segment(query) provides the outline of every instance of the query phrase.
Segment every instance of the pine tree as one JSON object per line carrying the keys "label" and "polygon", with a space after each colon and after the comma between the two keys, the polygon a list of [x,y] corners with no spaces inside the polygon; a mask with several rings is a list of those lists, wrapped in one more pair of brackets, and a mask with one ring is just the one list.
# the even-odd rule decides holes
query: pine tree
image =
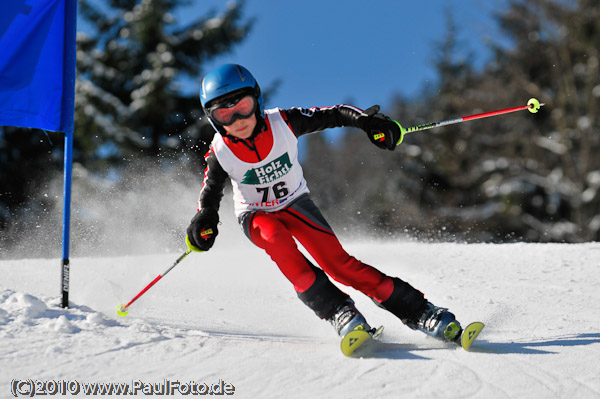
{"label": "pine tree", "polygon": [[[464,233],[466,229],[471,229],[460,215],[465,206],[475,209],[480,201],[475,190],[479,180],[476,166],[482,153],[478,151],[477,126],[464,124],[445,127],[407,135],[404,142],[397,149],[401,162],[394,167],[396,174],[391,178],[397,181],[397,190],[403,191],[403,203],[392,205],[400,210],[400,216],[396,217],[395,228],[418,234],[421,238],[446,238]],[[433,61],[438,79],[434,87],[424,92],[422,103],[401,101],[396,104],[396,117],[403,123],[411,126],[438,120],[444,120],[481,111],[481,101],[471,89],[477,77],[472,66],[471,54],[461,42],[459,28],[448,10],[446,14],[446,35],[435,47]]]}
{"label": "pine tree", "polygon": [[597,2],[584,0],[568,3],[555,0],[514,1],[510,8],[498,16],[503,31],[514,44],[512,49],[497,46],[493,67],[487,71],[497,84],[503,84],[505,92],[517,101],[523,102],[525,97],[534,96],[549,104],[537,116],[526,119],[521,117],[519,125],[509,126],[507,121],[494,120],[490,126],[507,133],[503,146],[497,146],[497,151],[511,147],[516,150],[506,156],[510,168],[494,183],[499,189],[489,190],[497,198],[501,196],[512,209],[513,219],[519,223],[526,239],[540,241],[586,241],[600,239],[600,161],[596,155],[600,149],[600,120],[598,116],[600,93],[599,55],[600,41],[600,6]]}
{"label": "pine tree", "polygon": [[[144,155],[154,157],[158,155],[169,156],[175,153],[195,154],[199,157],[203,156],[212,138],[212,130],[201,117],[202,113],[196,90],[191,92],[182,86],[198,81],[203,63],[215,56],[227,52],[248,33],[253,21],[241,22],[242,7],[232,3],[220,16],[213,12],[185,26],[178,25],[173,15],[175,9],[188,3],[182,0],[106,0],[102,8],[91,2],[83,0],[80,7],[81,14],[94,25],[96,33],[90,36],[83,34],[78,35],[78,54],[77,61],[79,76],[76,103],[76,142],[81,150],[80,156],[88,160],[113,161]],[[86,162],[87,167],[93,166]]]}
{"label": "pine tree", "polygon": [[[436,62],[440,82],[426,96],[426,108],[414,102],[409,107],[425,117],[413,120],[415,124],[522,104],[533,96],[548,104],[537,115],[517,114],[456,125],[408,136],[398,151],[405,155],[402,170],[412,170],[411,174],[398,173],[401,185],[414,188],[407,198],[411,211],[404,222],[409,230],[423,232],[443,231],[454,236],[481,241],[505,241],[509,240],[577,242],[600,239],[600,161],[596,155],[600,149],[600,124],[598,113],[600,94],[599,54],[600,42],[600,5],[586,0],[570,3],[554,0],[514,1],[496,16],[504,36],[501,44],[492,44],[493,57],[480,72],[474,72],[469,65],[455,58],[454,33],[450,23],[446,40],[436,53],[440,55]],[[397,111],[397,119],[405,121],[403,112]],[[410,154],[412,144],[418,149]]]}

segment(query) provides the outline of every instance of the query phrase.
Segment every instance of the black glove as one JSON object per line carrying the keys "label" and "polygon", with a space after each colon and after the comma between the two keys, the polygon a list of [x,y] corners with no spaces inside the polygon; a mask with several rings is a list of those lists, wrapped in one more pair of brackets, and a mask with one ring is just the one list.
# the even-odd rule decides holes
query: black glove
{"label": "black glove", "polygon": [[213,245],[218,232],[217,226],[219,222],[219,217],[217,211],[211,208],[208,208],[199,210],[192,219],[187,229],[187,233],[186,242],[191,250],[198,251],[208,251]]}
{"label": "black glove", "polygon": [[402,129],[400,125],[384,114],[379,113],[380,105],[375,105],[364,111],[363,116],[359,117],[359,122],[360,126],[367,134],[372,143],[378,147],[383,149],[394,150],[402,136]]}

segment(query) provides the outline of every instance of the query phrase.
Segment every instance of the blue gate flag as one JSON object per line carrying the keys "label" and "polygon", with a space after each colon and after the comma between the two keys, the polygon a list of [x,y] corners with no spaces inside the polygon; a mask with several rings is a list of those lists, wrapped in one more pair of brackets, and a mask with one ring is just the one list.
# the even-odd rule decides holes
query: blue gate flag
{"label": "blue gate flag", "polygon": [[62,307],[68,307],[69,281],[70,268],[69,263],[70,219],[75,88],[76,66],[76,20],[77,0],[3,0],[0,13],[0,126],[13,126],[34,128],[65,133],[64,162],[63,254],[61,274]]}
{"label": "blue gate flag", "polygon": [[0,15],[0,125],[36,128],[67,133],[72,133],[74,128],[75,55],[76,47],[76,10],[77,0],[3,0]]}

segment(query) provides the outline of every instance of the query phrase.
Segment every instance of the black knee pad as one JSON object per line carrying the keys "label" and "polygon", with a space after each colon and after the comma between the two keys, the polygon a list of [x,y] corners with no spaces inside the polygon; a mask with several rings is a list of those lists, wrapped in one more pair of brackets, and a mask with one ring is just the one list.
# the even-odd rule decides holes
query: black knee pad
{"label": "black knee pad", "polygon": [[426,307],[427,301],[422,293],[409,284],[398,278],[392,278],[394,283],[394,289],[389,299],[381,303],[374,301],[377,305],[389,311],[398,317],[405,323],[415,321],[420,317]]}
{"label": "black knee pad", "polygon": [[349,296],[340,290],[333,284],[322,270],[314,266],[311,262],[307,260],[308,263],[314,271],[316,276],[315,282],[305,291],[297,294],[300,299],[304,303],[314,311],[316,315],[322,319],[330,319],[333,315],[339,306],[347,300]]}

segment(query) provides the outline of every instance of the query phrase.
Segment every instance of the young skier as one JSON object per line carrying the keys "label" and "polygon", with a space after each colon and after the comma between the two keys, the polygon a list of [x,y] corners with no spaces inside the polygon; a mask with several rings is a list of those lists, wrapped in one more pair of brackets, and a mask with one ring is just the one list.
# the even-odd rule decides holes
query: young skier
{"label": "young skier", "polygon": [[[204,77],[200,93],[201,104],[216,132],[207,155],[203,183],[198,202],[198,210],[187,230],[186,242],[190,249],[197,251],[209,251],[218,233],[219,208],[226,180],[232,181],[235,213],[246,236],[269,255],[292,284],[299,298],[321,318],[330,322],[341,337],[356,328],[373,331],[350,297],[335,286],[327,275],[342,284],[353,287],[370,297],[379,306],[393,313],[412,329],[417,329],[442,340],[454,341],[459,338],[462,330],[452,313],[427,301],[422,293],[401,279],[389,276],[349,255],[342,247],[333,231],[311,198],[298,157],[297,138],[305,134],[335,127],[350,126],[359,128],[366,132],[371,142],[382,149],[394,150],[402,134],[401,126],[378,111],[380,106],[374,106],[365,111],[346,105],[321,108],[264,109],[262,96],[258,83],[249,71],[240,65],[226,64],[213,70]],[[298,249],[294,238],[307,250],[321,268],[314,266]]]}

